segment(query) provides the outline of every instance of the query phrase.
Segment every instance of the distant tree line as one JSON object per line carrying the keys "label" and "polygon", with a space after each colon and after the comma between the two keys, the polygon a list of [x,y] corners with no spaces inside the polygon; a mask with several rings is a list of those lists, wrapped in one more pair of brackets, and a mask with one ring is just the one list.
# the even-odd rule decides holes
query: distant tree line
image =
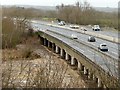
{"label": "distant tree line", "polygon": [[77,2],[73,5],[63,5],[65,4],[58,5],[56,6],[56,10],[44,10],[40,9],[30,8],[19,7],[15,6],[8,8],[3,7],[3,16],[10,16],[14,17],[16,16],[25,17],[30,19],[31,17],[31,19],[36,18],[36,19],[47,18],[55,18],[66,21],[67,22],[77,24],[83,25],[87,25],[92,24],[90,25],[99,24],[101,26],[112,27],[116,29],[118,29],[118,16],[117,12],[107,12],[97,11],[89,4],[91,3],[86,2],[80,3],[82,2]]}
{"label": "distant tree line", "polygon": [[2,10],[3,8],[3,14],[2,12],[3,16],[12,17],[24,17],[22,18],[27,17],[25,18],[30,19],[37,18],[35,19],[47,17],[50,18],[55,18],[56,16],[56,11],[49,10],[45,11],[40,9],[30,8],[18,7],[18,6],[4,7],[3,5]]}
{"label": "distant tree line", "polygon": [[118,29],[118,16],[117,12],[105,12],[97,11],[87,2],[82,3],[80,2],[76,2],[75,5],[65,5],[63,4],[56,6],[57,12],[57,18],[59,18],[66,21],[67,22],[77,24],[87,25],[92,24],[92,25],[97,24],[101,25],[102,26],[106,26],[115,27],[113,28]]}

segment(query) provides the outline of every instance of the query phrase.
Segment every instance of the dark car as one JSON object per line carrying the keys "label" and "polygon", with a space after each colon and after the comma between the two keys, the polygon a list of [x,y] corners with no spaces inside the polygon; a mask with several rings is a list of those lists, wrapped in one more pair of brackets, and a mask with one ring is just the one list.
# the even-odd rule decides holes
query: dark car
{"label": "dark car", "polygon": [[88,41],[91,42],[95,42],[96,40],[94,36],[89,36]]}

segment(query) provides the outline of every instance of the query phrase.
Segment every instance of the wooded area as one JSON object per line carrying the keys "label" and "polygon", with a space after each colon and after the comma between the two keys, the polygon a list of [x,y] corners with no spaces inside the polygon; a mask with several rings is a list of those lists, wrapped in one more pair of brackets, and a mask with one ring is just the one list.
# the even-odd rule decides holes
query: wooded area
{"label": "wooded area", "polygon": [[15,17],[16,16],[23,17],[23,18],[25,17],[30,19],[31,17],[31,19],[36,18],[34,19],[48,18],[52,18],[54,20],[55,18],[66,21],[67,22],[75,24],[84,25],[92,25],[97,24],[101,26],[112,27],[116,29],[118,29],[118,13],[116,12],[105,12],[97,11],[89,4],[91,3],[85,2],[84,3],[78,2],[74,3],[76,4],[70,5],[65,5],[63,4],[56,6],[56,10],[44,10],[40,9],[30,8],[19,7],[15,6],[8,8],[3,7],[3,16]]}

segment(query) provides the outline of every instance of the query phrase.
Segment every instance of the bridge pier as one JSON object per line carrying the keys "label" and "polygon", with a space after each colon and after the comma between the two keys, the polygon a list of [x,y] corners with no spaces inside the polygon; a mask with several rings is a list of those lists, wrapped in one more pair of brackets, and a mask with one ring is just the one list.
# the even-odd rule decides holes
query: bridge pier
{"label": "bridge pier", "polygon": [[88,75],[88,79],[91,79],[92,78],[92,74],[89,70]]}
{"label": "bridge pier", "polygon": [[55,43],[52,43],[52,50],[55,54],[55,50],[56,48]]}
{"label": "bridge pier", "polygon": [[40,36],[39,35],[40,39],[40,44],[44,45],[44,38]]}
{"label": "bridge pier", "polygon": [[60,53],[61,58],[64,59],[65,59],[65,50],[61,48]]}
{"label": "bridge pier", "polygon": [[55,47],[55,51],[58,55],[59,51],[57,50],[60,48],[57,46]]}
{"label": "bridge pier", "polygon": [[85,65],[84,67],[84,75],[88,75],[88,69],[86,69]]}
{"label": "bridge pier", "polygon": [[93,80],[96,81],[96,78],[94,74],[93,75]]}
{"label": "bridge pier", "polygon": [[82,66],[81,62],[78,61],[78,70],[82,70]]}
{"label": "bridge pier", "polygon": [[48,41],[48,43],[47,47],[50,48],[50,41]]}
{"label": "bridge pier", "polygon": [[69,55],[66,51],[65,60],[69,60]]}
{"label": "bridge pier", "polygon": [[102,87],[102,82],[100,78],[98,78],[98,86],[99,88]]}
{"label": "bridge pier", "polygon": [[71,65],[75,65],[75,61],[74,57],[71,57]]}
{"label": "bridge pier", "polygon": [[52,49],[52,42],[49,41],[50,45],[50,47],[48,48]]}
{"label": "bridge pier", "polygon": [[60,52],[61,59],[63,56],[63,49],[61,47]]}
{"label": "bridge pier", "polygon": [[47,42],[48,42],[46,38],[44,38],[44,46],[47,46]]}

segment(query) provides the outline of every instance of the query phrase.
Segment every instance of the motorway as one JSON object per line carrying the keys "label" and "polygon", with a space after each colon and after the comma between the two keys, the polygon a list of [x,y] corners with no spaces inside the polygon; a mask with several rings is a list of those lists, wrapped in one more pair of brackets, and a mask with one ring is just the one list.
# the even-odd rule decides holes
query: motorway
{"label": "motorway", "polygon": [[46,30],[47,29],[58,33],[64,35],[68,37],[71,37],[72,34],[74,34],[78,36],[78,40],[76,40],[80,42],[84,42],[88,45],[91,45],[91,47],[96,48],[102,43],[106,43],[108,46],[109,51],[107,53],[105,52],[107,54],[112,57],[116,59],[118,59],[118,44],[116,43],[111,42],[97,38],[96,37],[96,42],[88,42],[88,39],[89,35],[82,34],[77,32],[66,29],[61,28],[51,27],[47,25],[45,25],[38,23],[40,24],[34,24],[34,26],[39,27],[42,29]]}
{"label": "motorway", "polygon": [[[73,48],[77,50],[83,54],[94,62],[100,66],[106,71],[110,73],[112,75],[116,76],[118,75],[117,73],[118,63],[117,59],[118,61],[118,44],[104,40],[97,38],[95,39],[98,41],[94,42],[88,42],[87,40],[89,36],[89,35],[82,34],[77,32],[66,29],[53,27],[46,25],[47,23],[40,22],[38,23],[32,23],[33,27],[39,27],[37,28],[45,30],[48,29],[48,30],[44,32],[47,33],[61,40],[66,43]],[[106,43],[108,45],[109,51],[107,52],[102,52],[97,49],[97,47],[102,43]],[[78,39],[75,39],[77,40],[71,38],[71,34],[75,33],[78,37]]]}
{"label": "motorway", "polygon": [[[87,29],[87,31],[93,32],[105,35],[110,36],[116,38],[118,38],[118,31],[116,30],[113,31],[113,29],[108,27],[104,28],[101,28],[102,31],[96,32],[92,30],[92,26],[91,25],[89,26],[90,25],[84,26],[85,25],[80,25],[80,27],[83,27]],[[44,21],[33,20],[33,22],[35,22],[44,24],[48,25],[46,24],[51,24],[58,25],[58,23],[56,22],[53,23]],[[74,24],[71,24],[67,23],[64,27],[68,27],[66,28],[71,27],[69,26]],[[80,30],[79,28],[78,30]]]}

